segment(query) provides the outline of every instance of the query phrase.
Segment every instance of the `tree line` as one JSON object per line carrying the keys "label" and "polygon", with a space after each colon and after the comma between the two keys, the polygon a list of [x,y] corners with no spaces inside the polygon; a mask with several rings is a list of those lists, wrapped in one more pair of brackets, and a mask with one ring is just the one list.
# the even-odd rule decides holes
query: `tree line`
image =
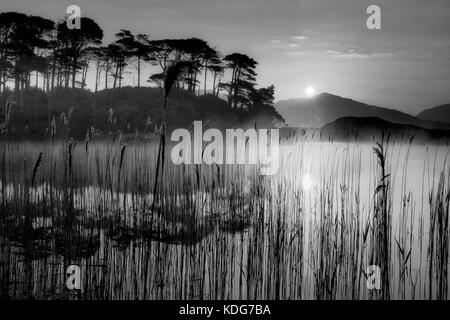
{"label": "tree line", "polygon": [[19,94],[32,86],[39,87],[39,74],[42,79],[41,89],[49,93],[55,88],[86,88],[87,76],[90,69],[94,72],[94,91],[111,88],[121,88],[124,84],[124,73],[132,65],[136,67],[137,87],[141,87],[144,64],[160,69],[146,78],[147,82],[162,87],[169,67],[183,60],[185,67],[181,75],[176,80],[175,87],[199,94],[211,93],[216,96],[223,93],[228,97],[229,108],[244,108],[261,104],[273,104],[274,86],[256,89],[256,71],[257,61],[243,53],[233,53],[223,56],[217,49],[210,46],[206,41],[196,38],[151,40],[147,34],[136,34],[124,29],[115,34],[115,41],[106,45],[102,44],[104,30],[91,18],[81,17],[81,29],[69,29],[64,18],[57,22],[37,16],[14,12],[2,12],[0,16],[0,92],[8,90],[7,83],[14,83],[13,88],[17,98],[21,99]]}

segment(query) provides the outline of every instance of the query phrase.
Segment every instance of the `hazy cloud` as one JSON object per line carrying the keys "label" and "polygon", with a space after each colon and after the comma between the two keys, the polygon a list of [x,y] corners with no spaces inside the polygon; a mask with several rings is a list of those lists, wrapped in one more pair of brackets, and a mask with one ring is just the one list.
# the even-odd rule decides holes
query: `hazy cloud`
{"label": "hazy cloud", "polygon": [[308,38],[307,36],[301,35],[297,35],[292,38],[295,40],[307,40]]}
{"label": "hazy cloud", "polygon": [[352,58],[361,59],[376,57],[387,57],[393,55],[393,53],[391,52],[370,52],[362,50],[356,49],[349,49],[341,51],[335,50],[326,50],[325,52],[332,55],[333,57],[338,58]]}

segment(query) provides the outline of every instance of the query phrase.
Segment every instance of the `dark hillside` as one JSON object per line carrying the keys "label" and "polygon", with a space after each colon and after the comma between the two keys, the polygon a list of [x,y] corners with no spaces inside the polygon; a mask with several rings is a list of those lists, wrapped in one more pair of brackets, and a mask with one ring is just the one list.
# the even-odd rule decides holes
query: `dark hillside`
{"label": "dark hillside", "polygon": [[[104,134],[120,130],[125,134],[133,134],[137,132],[142,135],[154,133],[156,127],[161,124],[161,110],[163,102],[161,89],[146,87],[142,88],[124,87],[123,88],[103,90],[96,93],[87,90],[58,88],[47,94],[40,90],[32,88],[22,94],[22,108],[14,103],[12,107],[8,133],[10,138],[43,138],[54,118],[58,134],[64,134],[63,126],[64,120],[69,129],[69,135],[78,139],[84,138],[87,131],[93,127],[95,131]],[[233,109],[228,107],[226,101],[210,94],[202,96],[197,96],[185,90],[173,90],[169,96],[167,121],[168,131],[177,128],[190,128],[194,120],[203,121],[205,127],[213,127],[221,129],[240,127],[272,127],[275,122],[283,122],[282,118],[272,106],[264,104],[246,109]],[[1,123],[5,118],[5,103],[10,94],[6,93],[1,96],[2,107],[0,113]]]}

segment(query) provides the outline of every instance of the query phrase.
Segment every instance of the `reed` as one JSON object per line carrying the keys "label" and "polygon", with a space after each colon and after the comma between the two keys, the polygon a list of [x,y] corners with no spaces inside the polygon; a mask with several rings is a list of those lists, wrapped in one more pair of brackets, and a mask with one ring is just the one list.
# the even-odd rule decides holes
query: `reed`
{"label": "reed", "polygon": [[[384,136],[373,144],[373,154],[368,146],[353,142],[343,144],[330,141],[314,142],[306,131],[288,137],[281,144],[279,174],[274,176],[260,176],[256,165],[173,165],[167,157],[158,157],[159,141],[124,140],[120,133],[112,132],[106,140],[97,137],[94,130],[87,133],[84,143],[70,140],[70,115],[65,120],[66,140],[55,140],[52,134],[46,142],[12,142],[5,138],[1,140],[0,175],[0,294],[1,298],[129,299],[446,299],[448,295],[448,277],[450,170],[447,161],[449,146],[436,146],[435,155],[412,141],[397,143]],[[82,268],[82,289],[74,294],[65,288],[65,268],[75,263]],[[381,267],[381,290],[367,290],[365,270],[370,264]],[[423,166],[422,180],[414,181],[410,174],[411,162]],[[410,154],[418,148],[427,156],[420,160]],[[418,206],[424,190],[428,195],[428,202]],[[158,159],[164,169],[157,173]],[[423,187],[412,189],[412,182]]]}

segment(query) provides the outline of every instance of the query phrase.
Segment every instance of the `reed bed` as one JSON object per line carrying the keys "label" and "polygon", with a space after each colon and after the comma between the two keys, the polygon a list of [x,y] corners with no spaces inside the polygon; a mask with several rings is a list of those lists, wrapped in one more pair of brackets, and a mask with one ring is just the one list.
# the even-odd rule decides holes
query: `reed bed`
{"label": "reed bed", "polygon": [[[85,142],[49,139],[46,143],[1,141],[0,175],[0,297],[4,299],[241,299],[448,299],[450,169],[447,162],[449,145],[429,147],[414,145],[413,141],[395,142],[384,136],[373,144],[316,142],[304,131],[281,141],[279,173],[273,176],[260,176],[256,165],[173,165],[167,154],[156,192],[154,186],[158,148],[157,141],[124,140],[119,133],[103,140],[88,135]],[[81,266],[82,290],[68,291],[65,285],[65,269],[72,264]],[[369,290],[366,284],[370,264],[381,268],[381,290]],[[420,158],[410,153],[412,149],[422,150]]]}

